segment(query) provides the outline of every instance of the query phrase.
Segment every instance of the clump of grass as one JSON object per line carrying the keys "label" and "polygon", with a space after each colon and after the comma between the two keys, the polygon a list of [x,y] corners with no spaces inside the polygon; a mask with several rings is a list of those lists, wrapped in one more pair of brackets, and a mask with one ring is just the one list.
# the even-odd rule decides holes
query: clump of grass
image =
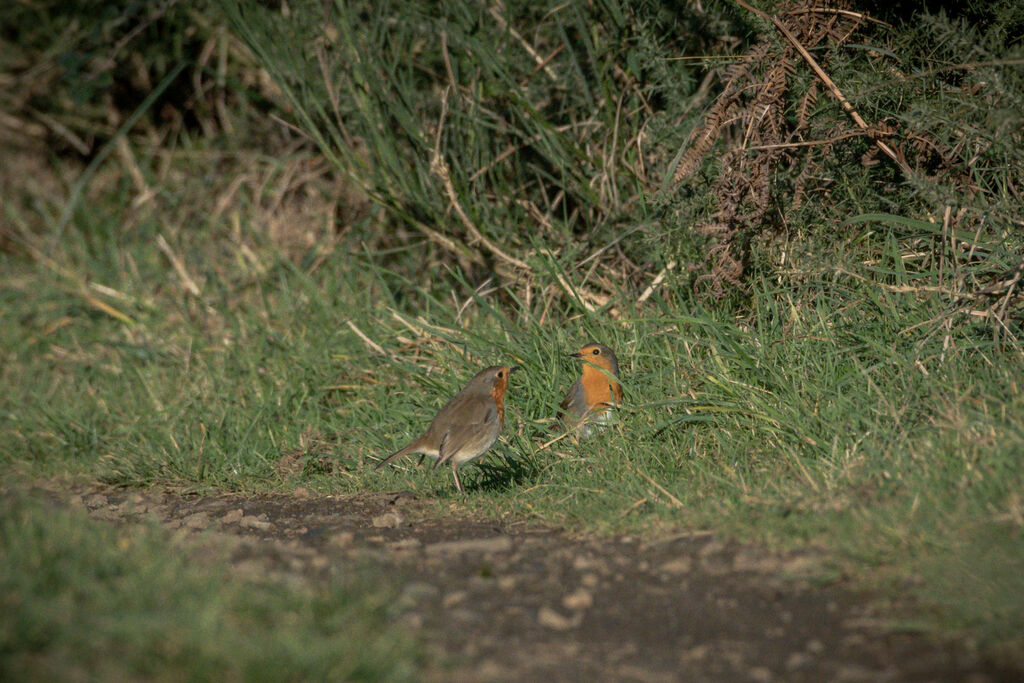
{"label": "clump of grass", "polygon": [[[998,662],[1008,666],[1019,666],[1024,644],[1019,626],[1024,620],[1021,602],[1006,597],[1020,594],[1024,587],[1024,547],[1021,543],[1019,525],[1021,507],[1019,497],[999,515],[1005,521],[997,526],[988,524],[945,527],[944,542],[950,553],[941,558],[927,557],[920,564],[922,584],[916,591],[928,602],[943,606],[934,617],[955,629],[973,633],[985,652]],[[1016,524],[1007,524],[1009,514],[1016,518]]]}
{"label": "clump of grass", "polygon": [[8,491],[1,499],[0,545],[6,558],[0,573],[0,672],[5,678],[200,679],[303,678],[379,680],[411,679],[419,657],[413,645],[388,621],[389,587],[367,581],[341,580],[310,590],[245,579],[230,573],[220,557],[207,557],[197,564],[167,547],[166,533],[156,528],[114,528],[91,521],[81,513],[57,511]]}

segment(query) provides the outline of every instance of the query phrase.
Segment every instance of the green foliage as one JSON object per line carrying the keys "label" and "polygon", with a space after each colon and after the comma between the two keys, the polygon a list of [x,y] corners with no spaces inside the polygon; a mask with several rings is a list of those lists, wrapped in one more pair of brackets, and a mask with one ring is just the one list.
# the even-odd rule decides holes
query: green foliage
{"label": "green foliage", "polygon": [[[744,137],[727,130],[683,184],[672,175],[721,85],[714,72],[759,42],[785,49],[770,25],[731,4],[505,3],[499,11],[477,4],[302,2],[283,4],[223,1],[230,26],[272,76],[280,96],[221,33],[229,102],[275,102],[315,148],[253,119],[257,106],[234,117],[200,111],[202,136],[170,125],[164,147],[120,129],[133,154],[100,158],[87,182],[41,185],[43,173],[4,195],[0,245],[0,464],[35,475],[78,471],[128,485],[168,482],[252,491],[303,486],[330,492],[407,488],[425,498],[496,516],[519,515],[594,531],[697,526],[782,548],[816,544],[848,575],[927,577],[919,592],[954,624],[1013,648],[1021,630],[1018,551],[1024,467],[1021,331],[1022,172],[1020,44],[1008,39],[1021,21],[1011,4],[998,4],[987,26],[916,11],[904,25],[862,27],[855,40],[813,51],[854,106],[902,150],[916,173],[909,180],[859,132],[803,157],[788,151],[769,176],[770,203],[762,221],[737,233],[748,256],[742,279],[720,302],[706,301],[692,285],[709,267],[717,236],[693,229],[718,211],[722,153]],[[456,499],[448,475],[403,464],[373,473],[370,466],[424,428],[432,415],[480,366],[515,361],[504,440],[464,477],[471,495]],[[615,427],[590,442],[552,441],[553,414],[576,369],[564,354],[592,339],[610,345],[620,358],[627,398]],[[803,62],[792,63],[779,120],[789,136],[816,78]],[[823,89],[807,108],[809,139],[855,125]],[[130,561],[105,549],[82,569]],[[308,465],[288,473],[278,463],[296,454]],[[954,588],[979,576],[977,600]],[[216,23],[206,19],[195,29],[204,46]],[[12,553],[36,546],[11,531]],[[804,201],[793,195],[811,161]],[[961,561],[976,546],[983,568]]]}
{"label": "green foliage", "polygon": [[7,679],[43,678],[162,679],[279,679],[394,680],[411,679],[416,653],[387,622],[387,606],[394,595],[368,582],[338,581],[312,592],[230,576],[218,556],[194,565],[167,547],[166,533],[158,529],[117,529],[88,520],[83,513],[57,512],[7,492],[0,500],[0,543],[5,559],[0,571],[0,674]]}
{"label": "green foliage", "polygon": [[[377,3],[296,3],[286,16],[257,4],[223,2],[233,29],[246,41],[286,94],[302,127],[324,153],[390,210],[397,224],[428,234],[439,229],[455,245],[450,247],[463,265],[502,262],[497,253],[468,249],[474,240],[450,213],[453,195],[479,231],[515,255],[568,247],[583,234],[591,240],[611,239],[613,226],[645,210],[640,192],[651,182],[638,166],[641,150],[632,144],[651,111],[646,99],[657,94],[636,70],[647,71],[645,58],[661,40],[659,31],[674,18],[608,4],[507,3],[500,10],[482,5],[427,5],[402,1]],[[535,227],[540,216],[544,223],[540,236]],[[516,27],[530,27],[527,38]]]}

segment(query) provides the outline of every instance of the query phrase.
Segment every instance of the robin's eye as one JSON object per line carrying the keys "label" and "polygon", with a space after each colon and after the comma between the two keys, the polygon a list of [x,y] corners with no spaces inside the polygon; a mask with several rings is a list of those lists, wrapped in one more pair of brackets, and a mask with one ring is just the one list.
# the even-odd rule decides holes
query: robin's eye
{"label": "robin's eye", "polygon": [[502,378],[504,375],[503,371],[499,371],[497,374],[497,378]]}
{"label": "robin's eye", "polygon": [[599,349],[595,349],[591,352],[595,355],[599,355],[600,354],[600,350]]}

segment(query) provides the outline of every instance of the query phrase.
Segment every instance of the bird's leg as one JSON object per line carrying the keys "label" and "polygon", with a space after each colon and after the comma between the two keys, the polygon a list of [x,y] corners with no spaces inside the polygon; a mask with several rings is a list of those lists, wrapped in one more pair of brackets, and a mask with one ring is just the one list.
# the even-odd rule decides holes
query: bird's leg
{"label": "bird's leg", "polygon": [[466,492],[459,478],[457,471],[457,465],[453,462],[452,466],[452,470],[454,479],[457,489],[460,493],[465,494]]}
{"label": "bird's leg", "polygon": [[426,456],[425,454],[421,454],[417,464],[417,468],[418,467],[422,466],[422,464]]}

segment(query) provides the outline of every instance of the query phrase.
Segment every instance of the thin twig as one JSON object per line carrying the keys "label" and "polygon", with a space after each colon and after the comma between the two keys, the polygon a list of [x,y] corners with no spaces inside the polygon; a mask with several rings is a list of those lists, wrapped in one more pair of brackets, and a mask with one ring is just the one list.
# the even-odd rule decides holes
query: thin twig
{"label": "thin twig", "polygon": [[647,300],[664,280],[668,272],[675,268],[677,265],[677,261],[672,260],[661,270],[652,282],[638,298],[636,302],[638,305],[641,304]]}
{"label": "thin twig", "polygon": [[805,8],[787,12],[786,11],[785,16],[792,16],[811,13],[822,14],[837,14],[875,23],[885,26],[893,29],[893,25],[865,14],[851,11],[831,8]]}
{"label": "thin twig", "polygon": [[[944,281],[945,261],[945,244],[948,238],[950,247],[952,264],[955,268],[956,261],[955,248],[955,236],[951,231],[951,206],[947,204],[944,208],[943,217],[943,237],[939,252],[939,273],[938,280],[941,285]],[[955,271],[951,277],[955,284]]]}
{"label": "thin twig", "polygon": [[33,109],[29,109],[28,114],[34,117],[78,151],[81,155],[88,155],[91,151],[90,145],[86,142],[72,130],[55,119],[42,112]]}
{"label": "thin twig", "polygon": [[565,292],[573,295],[588,312],[596,312],[598,308],[585,299],[591,299],[600,306],[605,305],[611,298],[605,297],[586,291],[582,287],[578,288],[574,287],[561,273],[556,273],[555,277],[557,282]]}
{"label": "thin twig", "polygon": [[551,80],[557,83],[559,79],[556,73],[541,55],[520,35],[516,29],[510,26],[501,15],[497,6],[492,6],[489,11],[491,15],[497,22],[501,30],[505,30],[522,45],[524,49],[535,61],[539,68],[543,68],[544,72],[548,75]]}
{"label": "thin twig", "polygon": [[636,501],[622,512],[619,515],[620,519],[626,516],[631,512],[645,503],[650,499],[647,496]]}
{"label": "thin twig", "polygon": [[[1000,307],[998,318],[1001,322],[1005,320],[1013,294],[1024,273],[1024,260],[1017,267],[1014,277],[1009,282],[1005,296]],[[1005,323],[1002,324],[1005,328]]]}
{"label": "thin twig", "polygon": [[[680,500],[659,484],[652,478],[640,469],[636,469],[635,472],[645,479],[660,492],[669,499],[673,507],[684,510],[685,506]],[[627,464],[627,468],[632,469]]]}
{"label": "thin twig", "polygon": [[793,148],[828,145],[846,139],[854,137],[862,137],[868,134],[865,131],[859,130],[849,131],[840,135],[827,139],[797,142],[750,146],[744,149],[754,151]]}
{"label": "thin twig", "polygon": [[572,431],[568,431],[546,442],[537,448],[534,452],[539,452],[544,450],[556,443],[572,435],[573,433]]}
{"label": "thin twig", "polygon": [[351,320],[347,320],[346,323],[349,328],[369,347],[374,351],[382,355],[389,356],[389,353],[360,330]]}
{"label": "thin twig", "polygon": [[1012,290],[1024,276],[1024,259],[1016,267],[1012,276],[1008,278],[989,285],[975,292],[975,294],[989,294],[1002,293],[1002,289],[1007,289]]}
{"label": "thin twig", "polygon": [[326,51],[322,43],[316,47],[316,55],[321,74],[336,123],[339,131],[342,135],[346,144],[349,148],[354,149],[354,144],[353,139],[348,130],[340,111],[340,104],[338,94],[338,90],[332,82],[329,67],[326,56]]}
{"label": "thin twig", "polygon": [[79,294],[89,305],[126,324],[133,325],[134,321],[128,316],[112,306],[86,293],[83,292]]}
{"label": "thin twig", "polygon": [[116,151],[136,187],[137,195],[132,204],[136,208],[144,204],[156,194],[154,190],[149,187],[127,140],[125,137],[119,137],[116,142]]}
{"label": "thin twig", "polygon": [[957,298],[964,298],[966,297],[977,298],[977,293],[953,290],[945,287],[939,286],[923,285],[919,286],[907,285],[892,285],[885,283],[879,282],[840,267],[835,268],[835,273],[849,276],[861,281],[869,283],[887,291],[898,293],[921,293],[919,292],[942,294]]}
{"label": "thin twig", "polygon": [[457,84],[451,62],[447,41],[447,32],[443,29],[440,34],[442,55],[449,82],[450,88],[457,89]]}
{"label": "thin twig", "polygon": [[158,248],[164,253],[186,288],[193,296],[199,297],[201,293],[199,287],[186,271],[184,264],[174,252],[162,234],[158,234],[156,240]]}
{"label": "thin twig", "polygon": [[[534,73],[547,68],[548,63],[552,60],[559,54],[566,49],[567,45],[563,43],[559,45],[546,57],[542,61],[538,62],[534,70]],[[521,86],[525,86],[526,80],[524,79],[520,84]]]}

